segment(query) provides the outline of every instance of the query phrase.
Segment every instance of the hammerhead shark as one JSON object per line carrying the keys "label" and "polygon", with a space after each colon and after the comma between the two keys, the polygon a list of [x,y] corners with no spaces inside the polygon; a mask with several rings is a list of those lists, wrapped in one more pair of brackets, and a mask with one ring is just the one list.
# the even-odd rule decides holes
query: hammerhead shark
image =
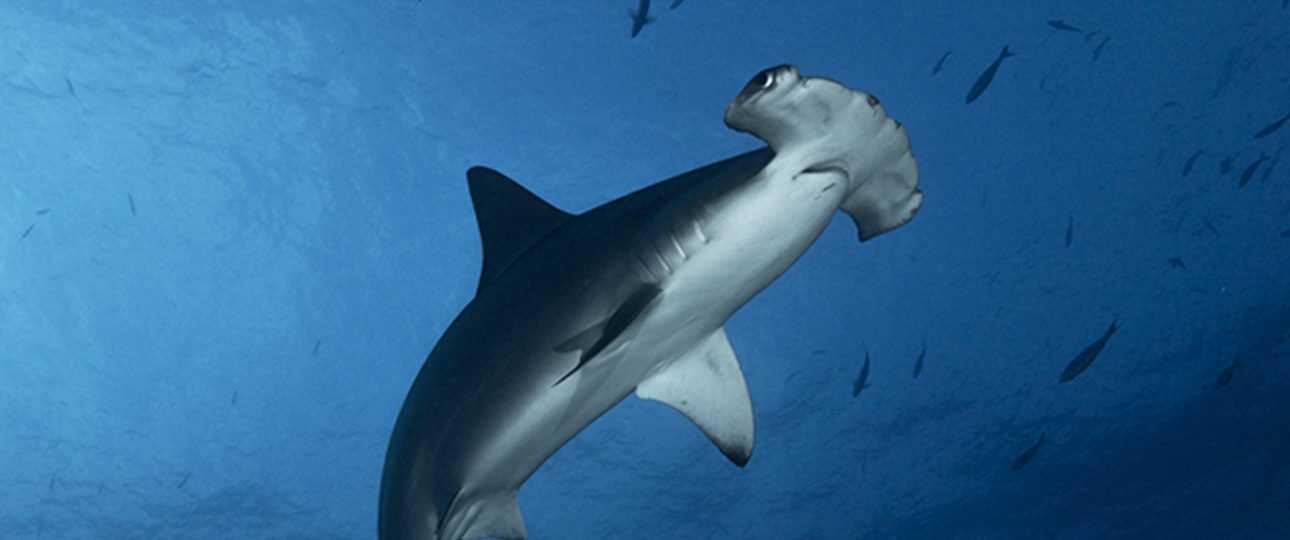
{"label": "hammerhead shark", "polygon": [[558,449],[631,393],[669,405],[691,420],[730,461],[741,467],[749,461],[754,444],[754,421],[747,385],[723,326],[728,318],[799,259],[840,209],[851,217],[863,242],[911,220],[922,204],[918,167],[905,128],[888,116],[875,97],[826,78],[805,77],[787,64],[757,73],[724,112],[727,127],[759,137],[768,146],[686,172],[577,215],[561,211],[495,170],[474,166],[466,173],[483,243],[482,271],[475,295],[434,346],[407,395],[389,442],[380,491],[379,536],[381,540],[523,539],[527,535],[516,497],[520,486]]}

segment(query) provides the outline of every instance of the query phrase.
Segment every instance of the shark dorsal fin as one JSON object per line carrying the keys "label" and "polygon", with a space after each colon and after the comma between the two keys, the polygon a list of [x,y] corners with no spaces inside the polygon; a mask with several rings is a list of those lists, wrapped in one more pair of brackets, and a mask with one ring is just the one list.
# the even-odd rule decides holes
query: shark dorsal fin
{"label": "shark dorsal fin", "polygon": [[473,167],[467,171],[469,189],[476,215],[481,237],[483,256],[483,263],[477,292],[506,268],[514,260],[538,240],[572,216],[548,203],[498,171],[485,167]]}

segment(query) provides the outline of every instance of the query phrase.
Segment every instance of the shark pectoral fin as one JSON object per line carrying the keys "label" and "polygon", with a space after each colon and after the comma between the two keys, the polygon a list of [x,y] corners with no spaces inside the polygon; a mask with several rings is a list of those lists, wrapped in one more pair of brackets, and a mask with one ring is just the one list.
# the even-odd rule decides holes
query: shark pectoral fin
{"label": "shark pectoral fin", "polygon": [[498,275],[516,258],[538,240],[572,216],[556,208],[501,173],[486,167],[472,167],[467,173],[469,188],[477,218],[483,250],[483,263],[477,291]]}
{"label": "shark pectoral fin", "polygon": [[718,329],[701,344],[664,369],[639,384],[636,390],[637,397],[658,401],[668,405],[685,415],[736,465],[743,467],[749,459],[754,445],[754,421],[748,390],[737,359],[722,329]]}
{"label": "shark pectoral fin", "polygon": [[636,289],[615,311],[605,322],[599,323],[563,342],[554,349],[558,352],[571,352],[576,349],[583,351],[576,366],[569,372],[560,378],[555,384],[559,384],[575,373],[616,340],[645,310],[663,290],[655,284],[645,284]]}
{"label": "shark pectoral fin", "polygon": [[446,517],[440,537],[446,539],[496,538],[506,540],[524,540],[526,536],[526,529],[519,509],[516,491],[509,491],[466,498],[457,498]]}
{"label": "shark pectoral fin", "polygon": [[917,161],[907,149],[908,144],[906,139],[906,150],[897,158],[877,170],[859,183],[843,202],[840,208],[851,217],[857,227],[860,241],[866,241],[873,237],[896,228],[911,220],[923,204],[923,192],[917,188],[919,173]]}

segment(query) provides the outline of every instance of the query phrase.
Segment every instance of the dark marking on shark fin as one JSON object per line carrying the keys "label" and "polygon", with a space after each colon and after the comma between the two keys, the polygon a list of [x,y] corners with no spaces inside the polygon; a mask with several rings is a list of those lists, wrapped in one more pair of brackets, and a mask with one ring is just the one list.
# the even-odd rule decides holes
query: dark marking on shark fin
{"label": "dark marking on shark fin", "polygon": [[755,429],[753,413],[746,383],[737,359],[723,329],[719,328],[697,347],[689,351],[662,370],[640,383],[635,391],[638,397],[664,403],[686,416],[707,436],[730,461],[740,467],[745,466],[750,458],[754,443]]}
{"label": "dark marking on shark fin", "polygon": [[[571,352],[579,349],[583,351],[576,366],[569,372],[556,381],[555,385],[559,384],[593,359],[620,336],[645,310],[663,290],[657,285],[650,284],[641,286],[625,299],[608,319],[556,346],[556,352]],[[592,336],[595,340],[591,341]]]}
{"label": "dark marking on shark fin", "polygon": [[540,239],[572,216],[548,203],[501,173],[487,167],[472,167],[467,173],[469,187],[481,236],[483,251],[483,264],[477,292],[498,275],[515,259]]}

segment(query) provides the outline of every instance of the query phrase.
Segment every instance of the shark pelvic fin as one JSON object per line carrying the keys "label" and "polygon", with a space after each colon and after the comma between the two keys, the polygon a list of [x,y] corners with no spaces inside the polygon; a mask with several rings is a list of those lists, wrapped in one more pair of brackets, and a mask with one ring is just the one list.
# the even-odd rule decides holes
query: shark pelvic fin
{"label": "shark pelvic fin", "polygon": [[582,350],[577,366],[560,378],[555,384],[559,384],[579,370],[618,338],[645,310],[654,300],[662,290],[658,285],[641,285],[622,303],[608,319],[574,336],[556,347],[556,352],[571,352],[575,350]]}
{"label": "shark pelvic fin", "polygon": [[452,505],[439,537],[445,539],[459,539],[496,538],[506,540],[522,540],[526,538],[526,529],[520,511],[516,492],[510,491],[491,494],[466,497],[459,495]]}
{"label": "shark pelvic fin", "polygon": [[467,173],[469,188],[479,227],[483,250],[483,264],[477,292],[498,275],[514,260],[538,240],[572,216],[553,206],[498,171],[484,167],[472,167]]}
{"label": "shark pelvic fin", "polygon": [[722,328],[718,329],[698,346],[662,370],[643,381],[636,389],[637,397],[658,401],[668,405],[686,416],[710,439],[729,460],[742,468],[749,460],[754,444],[754,421],[748,390],[737,359]]}

